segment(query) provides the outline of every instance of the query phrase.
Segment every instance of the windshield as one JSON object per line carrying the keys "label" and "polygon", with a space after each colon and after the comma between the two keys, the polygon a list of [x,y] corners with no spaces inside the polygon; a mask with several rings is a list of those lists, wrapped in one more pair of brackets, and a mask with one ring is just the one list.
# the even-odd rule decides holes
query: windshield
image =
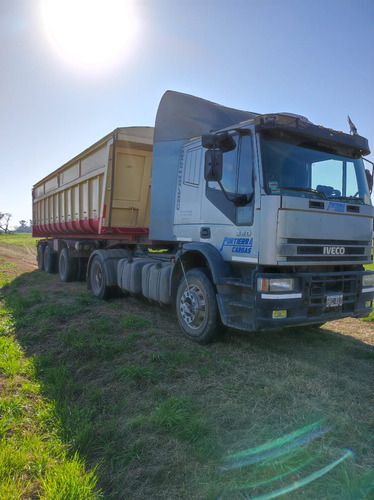
{"label": "windshield", "polygon": [[289,134],[269,132],[262,135],[262,152],[265,188],[267,194],[295,196],[322,199],[333,199],[361,204],[371,204],[369,192],[364,168],[361,158],[352,158],[344,155],[343,151],[331,151],[327,148],[327,144],[322,144],[307,142]]}

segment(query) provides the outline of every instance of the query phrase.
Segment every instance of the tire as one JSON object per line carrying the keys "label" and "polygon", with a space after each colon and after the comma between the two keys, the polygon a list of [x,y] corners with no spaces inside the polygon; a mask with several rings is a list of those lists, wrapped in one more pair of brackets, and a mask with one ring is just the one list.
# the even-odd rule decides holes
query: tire
{"label": "tire", "polygon": [[101,300],[105,300],[111,295],[112,287],[107,286],[107,280],[102,258],[97,254],[93,259],[89,269],[91,289],[95,297]]}
{"label": "tire", "polygon": [[40,271],[44,271],[44,246],[40,245],[38,245],[37,250],[37,262],[38,270]]}
{"label": "tire", "polygon": [[48,273],[56,273],[57,271],[57,255],[51,251],[50,247],[46,246],[44,249],[44,258],[43,256],[44,270]]}
{"label": "tire", "polygon": [[178,321],[184,335],[191,340],[203,345],[213,341],[219,335],[219,316],[217,303],[212,283],[202,269],[192,269],[186,273],[186,278],[183,276],[178,287],[176,299],[176,310]]}
{"label": "tire", "polygon": [[59,269],[60,279],[65,282],[69,282],[73,281],[77,279],[77,270],[78,266],[77,259],[70,257],[68,248],[64,247],[60,252],[59,259]]}

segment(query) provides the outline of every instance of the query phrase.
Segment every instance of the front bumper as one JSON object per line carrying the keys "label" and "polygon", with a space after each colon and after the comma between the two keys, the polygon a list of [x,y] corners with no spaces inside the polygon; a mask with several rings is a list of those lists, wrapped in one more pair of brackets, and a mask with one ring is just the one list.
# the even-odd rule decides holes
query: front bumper
{"label": "front bumper", "polygon": [[[283,292],[271,292],[257,291],[255,297],[255,308],[254,321],[256,330],[278,329],[290,326],[321,323],[350,316],[355,317],[366,317],[372,310],[374,295],[374,287],[363,288],[362,279],[364,274],[374,274],[366,271],[353,271],[349,272],[307,273],[280,275],[283,278],[293,278],[296,285],[294,290]],[[280,276],[259,273],[258,278],[279,278]]]}

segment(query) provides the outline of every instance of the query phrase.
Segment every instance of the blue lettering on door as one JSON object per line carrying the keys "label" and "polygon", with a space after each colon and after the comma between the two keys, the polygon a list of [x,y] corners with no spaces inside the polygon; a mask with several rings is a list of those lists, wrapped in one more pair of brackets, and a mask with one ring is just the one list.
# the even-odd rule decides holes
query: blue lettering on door
{"label": "blue lettering on door", "polygon": [[234,253],[249,254],[252,252],[253,238],[239,238],[225,237],[220,248],[220,253],[226,247],[231,247],[231,252]]}
{"label": "blue lettering on door", "polygon": [[345,210],[345,203],[335,202],[330,201],[327,208],[327,211],[330,211],[339,213],[343,213]]}

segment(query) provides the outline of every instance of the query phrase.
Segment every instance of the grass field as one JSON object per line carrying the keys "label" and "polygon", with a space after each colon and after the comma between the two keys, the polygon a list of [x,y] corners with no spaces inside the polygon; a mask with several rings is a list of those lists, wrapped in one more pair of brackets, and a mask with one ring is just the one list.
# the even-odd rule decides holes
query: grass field
{"label": "grass field", "polygon": [[[14,263],[0,258],[0,381],[2,394],[0,406],[0,499],[29,498],[60,499],[233,499],[374,499],[374,335],[371,321],[356,323],[366,329],[365,342],[359,331],[332,332],[327,324],[324,329],[304,328],[276,332],[247,334],[228,332],[219,342],[204,348],[185,340],[178,331],[177,323],[171,311],[133,298],[98,301],[86,290],[84,283],[61,283],[57,276],[34,271],[14,276]],[[27,234],[24,245],[34,244]],[[21,244],[21,238],[10,244]]]}
{"label": "grass field", "polygon": [[0,244],[14,245],[18,247],[32,246],[36,246],[38,240],[32,237],[31,233],[11,233],[7,234],[3,233],[0,233]]}

